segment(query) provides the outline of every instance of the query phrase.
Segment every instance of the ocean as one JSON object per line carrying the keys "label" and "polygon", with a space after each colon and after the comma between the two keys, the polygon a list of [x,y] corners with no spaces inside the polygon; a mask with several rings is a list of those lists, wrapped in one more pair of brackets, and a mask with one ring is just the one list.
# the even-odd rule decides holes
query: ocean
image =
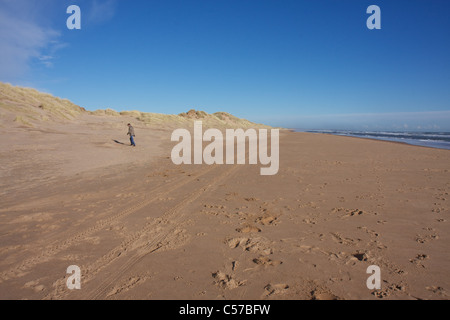
{"label": "ocean", "polygon": [[379,132],[373,131],[358,131],[336,130],[309,130],[304,132],[324,133],[336,135],[356,137],[380,140],[399,142],[414,145],[450,150],[450,132],[395,132],[383,131]]}

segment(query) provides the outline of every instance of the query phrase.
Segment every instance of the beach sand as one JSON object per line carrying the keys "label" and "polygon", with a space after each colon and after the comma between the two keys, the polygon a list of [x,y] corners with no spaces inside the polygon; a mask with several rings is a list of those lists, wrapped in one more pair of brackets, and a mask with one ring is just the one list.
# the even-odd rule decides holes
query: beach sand
{"label": "beach sand", "polygon": [[[45,123],[45,127],[0,127],[0,198],[0,299],[323,299],[448,299],[450,295],[450,195],[449,151],[372,140],[308,133],[280,132],[280,169],[276,176],[260,176],[260,165],[174,165],[169,156],[174,143],[169,140],[174,126],[144,126],[135,122],[137,148],[129,147],[126,124],[131,118],[82,115],[75,121]],[[69,290],[66,285],[69,265],[78,265],[81,271],[81,290]],[[367,267],[377,264],[381,271],[381,290],[367,289]]]}

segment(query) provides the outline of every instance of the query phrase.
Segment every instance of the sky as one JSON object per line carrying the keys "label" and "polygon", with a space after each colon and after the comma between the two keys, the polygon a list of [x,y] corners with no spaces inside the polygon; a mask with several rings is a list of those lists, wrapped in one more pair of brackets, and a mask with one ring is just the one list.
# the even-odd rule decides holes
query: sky
{"label": "sky", "polygon": [[[222,111],[260,123],[291,128],[314,129],[450,131],[450,1],[444,0],[141,0],[0,0],[0,81],[33,88],[67,99],[89,110],[110,108],[118,111],[129,110],[174,114],[194,109],[211,113]],[[69,5],[79,5],[81,12],[81,30],[68,30],[66,23],[71,14],[66,12]],[[381,29],[368,29],[366,22],[371,15],[366,12],[369,5],[378,5],[381,11]]]}

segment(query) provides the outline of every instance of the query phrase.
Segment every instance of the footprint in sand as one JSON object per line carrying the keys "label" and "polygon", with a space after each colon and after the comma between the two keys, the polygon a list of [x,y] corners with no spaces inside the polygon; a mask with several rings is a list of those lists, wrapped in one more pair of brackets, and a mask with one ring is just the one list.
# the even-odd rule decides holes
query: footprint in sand
{"label": "footprint in sand", "polygon": [[430,258],[429,257],[429,256],[425,254],[418,254],[414,259],[410,259],[409,261],[419,267],[425,268],[425,266],[421,263],[424,261]]}
{"label": "footprint in sand", "polygon": [[448,297],[450,296],[446,293],[445,289],[439,286],[430,286],[426,287],[427,290],[432,292],[433,293],[440,295],[441,296]]}
{"label": "footprint in sand", "polygon": [[336,232],[335,233],[331,233],[331,234],[333,241],[337,242],[337,243],[349,246],[351,246],[355,245],[358,240],[359,242],[359,239],[356,240],[349,238],[344,237],[340,234]]}
{"label": "footprint in sand", "polygon": [[422,229],[429,232],[432,234],[422,235],[418,234],[415,238],[415,241],[421,244],[423,244],[429,241],[439,239],[439,236],[433,231],[436,231],[432,228],[424,228]]}
{"label": "footprint in sand", "polygon": [[438,208],[433,208],[432,211],[434,213],[440,213],[446,210],[444,209],[446,208],[440,207],[436,207]]}
{"label": "footprint in sand", "polygon": [[219,287],[223,289],[226,289],[231,290],[239,287],[245,285],[245,281],[238,281],[233,278],[233,276],[220,271],[218,271],[212,274],[212,275],[215,280],[215,284]]}
{"label": "footprint in sand", "polygon": [[214,205],[204,204],[203,207],[211,209],[226,209],[226,206],[220,205]]}
{"label": "footprint in sand", "polygon": [[261,256],[261,257],[253,259],[253,262],[257,264],[257,265],[268,266],[274,266],[282,264],[282,261],[276,260],[272,260],[266,256]]}
{"label": "footprint in sand", "polygon": [[229,239],[225,242],[229,245],[229,247],[233,249],[239,247],[244,247],[249,243],[250,239],[246,238],[231,238],[233,239]]}
{"label": "footprint in sand", "polygon": [[364,253],[358,252],[351,255],[359,261],[367,261],[368,259],[368,257],[366,253]]}
{"label": "footprint in sand", "polygon": [[235,230],[241,233],[256,233],[261,232],[261,229],[260,229],[256,227],[251,225],[248,225],[241,228]]}
{"label": "footprint in sand", "polygon": [[227,217],[231,217],[230,216],[226,211],[226,206],[220,205],[216,205],[204,204],[203,207],[205,209],[203,209],[199,212],[215,216],[223,215]]}
{"label": "footprint in sand", "polygon": [[379,233],[364,226],[362,227],[358,227],[356,228],[362,230],[368,234],[372,237],[374,238],[379,237]]}
{"label": "footprint in sand", "polygon": [[371,260],[368,253],[366,252],[356,251],[358,252],[351,253],[343,252],[335,253],[331,253],[330,256],[330,260],[339,261],[345,264],[346,265],[351,265],[355,266],[356,265],[360,262],[370,262]]}
{"label": "footprint in sand", "polygon": [[272,216],[261,216],[263,217],[258,217],[255,221],[255,222],[265,226],[277,224],[276,223],[277,218]]}
{"label": "footprint in sand", "polygon": [[388,284],[386,288],[385,286],[387,285],[382,285],[382,288],[385,287],[384,289],[378,290],[373,291],[371,294],[380,299],[383,299],[399,293],[405,293],[406,291],[406,287],[402,284]]}
{"label": "footprint in sand", "polygon": [[307,218],[302,220],[304,221],[303,222],[306,224],[310,224],[315,225],[317,223],[316,220]]}
{"label": "footprint in sand", "polygon": [[[368,212],[358,209],[353,209],[337,208],[333,208],[331,211],[331,213],[335,213],[339,214],[339,218],[341,219],[345,219],[351,217],[361,216],[364,215],[369,214]],[[377,213],[372,213],[375,215],[377,215]]]}
{"label": "footprint in sand", "polygon": [[[236,197],[240,195],[236,192],[231,192],[224,194],[228,197]],[[225,198],[227,199],[224,199],[228,201],[229,199]]]}
{"label": "footprint in sand", "polygon": [[33,289],[36,293],[41,292],[45,290],[45,286],[44,285],[40,285],[38,281],[36,280],[28,282],[24,285],[24,288],[28,288]]}
{"label": "footprint in sand", "polygon": [[317,289],[316,289],[311,292],[311,299],[314,300],[339,300],[338,297],[329,292],[325,290]]}
{"label": "footprint in sand", "polygon": [[273,252],[270,241],[269,241],[264,238],[233,238],[226,240],[226,242],[230,248],[234,249],[236,248],[240,248],[245,251],[254,252],[261,252],[266,255],[272,254]]}
{"label": "footprint in sand", "polygon": [[281,283],[282,284],[269,284],[264,287],[265,293],[264,291],[264,296],[268,297],[269,296],[275,295],[279,295],[287,293],[288,289],[289,289],[289,285]]}

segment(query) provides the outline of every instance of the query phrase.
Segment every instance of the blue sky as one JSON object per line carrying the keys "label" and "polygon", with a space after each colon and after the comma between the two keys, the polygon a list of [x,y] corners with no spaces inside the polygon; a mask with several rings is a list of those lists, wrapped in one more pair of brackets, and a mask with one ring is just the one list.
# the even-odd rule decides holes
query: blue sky
{"label": "blue sky", "polygon": [[[282,126],[309,129],[417,130],[450,131],[450,0],[398,0],[392,1],[370,0],[157,0],[133,1],[115,0],[0,0],[0,81],[36,88],[70,100],[90,110],[105,108],[176,114],[193,108],[208,112],[225,111],[253,121]],[[81,30],[68,30],[66,8],[74,3],[81,8]],[[373,3],[381,8],[381,30],[368,30],[366,8]]]}

